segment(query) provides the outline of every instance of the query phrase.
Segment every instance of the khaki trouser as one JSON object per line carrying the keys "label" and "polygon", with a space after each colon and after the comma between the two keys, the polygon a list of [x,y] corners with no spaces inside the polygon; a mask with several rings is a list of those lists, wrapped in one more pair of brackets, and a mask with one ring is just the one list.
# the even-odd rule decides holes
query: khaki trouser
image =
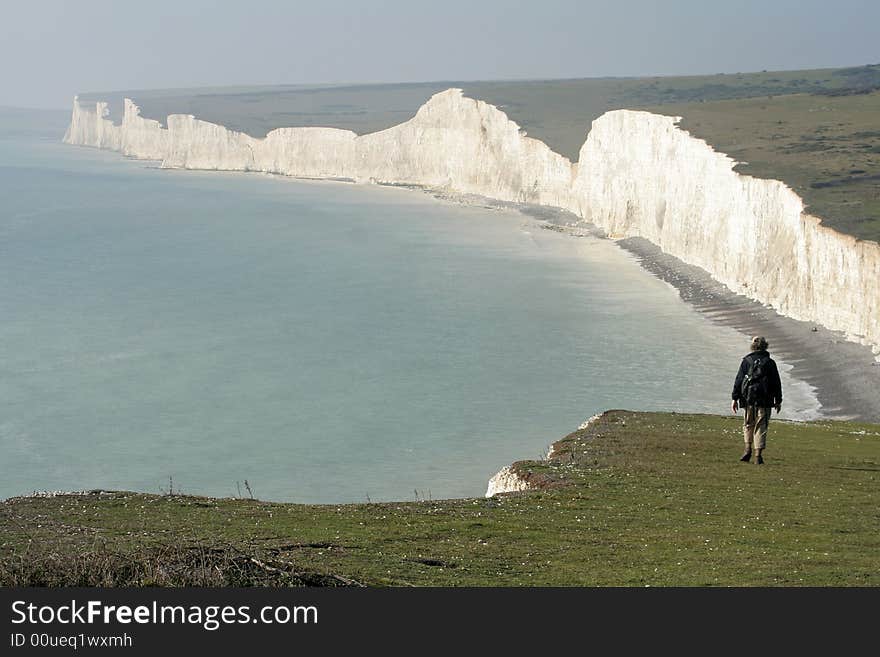
{"label": "khaki trouser", "polygon": [[746,449],[764,449],[765,447],[769,421],[771,415],[772,407],[746,406],[744,409],[745,413],[743,430]]}

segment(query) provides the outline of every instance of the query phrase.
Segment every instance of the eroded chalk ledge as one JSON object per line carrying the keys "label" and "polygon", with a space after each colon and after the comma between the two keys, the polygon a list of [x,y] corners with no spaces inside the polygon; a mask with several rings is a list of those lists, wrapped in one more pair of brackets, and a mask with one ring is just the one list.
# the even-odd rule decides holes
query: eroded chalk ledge
{"label": "eroded chalk ledge", "polygon": [[[521,492],[546,488],[552,485],[558,485],[558,480],[534,471],[529,468],[529,462],[522,461],[504,467],[489,480],[485,497],[489,498],[500,494]],[[551,445],[543,462],[564,462],[564,451],[560,446],[566,441],[570,441],[572,437],[589,431],[612,411],[594,415],[579,426],[576,432]]]}

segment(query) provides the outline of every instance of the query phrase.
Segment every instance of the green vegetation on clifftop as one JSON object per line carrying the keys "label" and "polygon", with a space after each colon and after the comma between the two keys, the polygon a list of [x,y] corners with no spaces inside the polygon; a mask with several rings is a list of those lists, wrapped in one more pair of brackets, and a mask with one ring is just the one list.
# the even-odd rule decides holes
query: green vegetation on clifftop
{"label": "green vegetation on clifftop", "polygon": [[740,418],[614,411],[558,442],[551,461],[517,463],[516,469],[543,489],[493,498],[352,505],[302,505],[119,492],[72,496],[13,498],[0,504],[0,584],[173,584],[560,585],[880,585],[880,426],[839,422],[791,423],[773,420],[764,466],[741,463]]}
{"label": "green vegetation on clifftop", "polygon": [[825,225],[859,238],[880,241],[880,90],[869,93],[846,96],[803,94],[648,107],[651,112],[684,117],[679,126],[740,162],[736,170],[760,178],[780,179],[787,184],[804,200],[808,212],[822,218]]}

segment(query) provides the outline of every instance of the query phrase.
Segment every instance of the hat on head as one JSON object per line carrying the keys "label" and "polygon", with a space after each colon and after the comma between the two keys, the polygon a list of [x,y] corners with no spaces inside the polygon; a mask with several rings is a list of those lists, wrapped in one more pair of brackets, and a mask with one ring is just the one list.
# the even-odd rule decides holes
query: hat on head
{"label": "hat on head", "polygon": [[751,350],[753,351],[766,350],[769,345],[766,339],[762,336],[756,336],[752,338],[751,345]]}

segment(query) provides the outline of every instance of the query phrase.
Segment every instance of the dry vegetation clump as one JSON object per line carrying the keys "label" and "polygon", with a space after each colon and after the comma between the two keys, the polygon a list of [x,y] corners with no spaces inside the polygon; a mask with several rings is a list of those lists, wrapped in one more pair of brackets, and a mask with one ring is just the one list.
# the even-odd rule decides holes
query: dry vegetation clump
{"label": "dry vegetation clump", "polygon": [[0,558],[0,586],[14,587],[57,586],[143,587],[148,586],[187,587],[205,587],[228,586],[234,587],[335,586],[358,586],[359,582],[330,574],[299,571],[290,563],[271,554],[261,555],[246,553],[231,545],[190,545],[173,544],[132,552],[115,551],[105,546],[82,552],[30,550]]}

